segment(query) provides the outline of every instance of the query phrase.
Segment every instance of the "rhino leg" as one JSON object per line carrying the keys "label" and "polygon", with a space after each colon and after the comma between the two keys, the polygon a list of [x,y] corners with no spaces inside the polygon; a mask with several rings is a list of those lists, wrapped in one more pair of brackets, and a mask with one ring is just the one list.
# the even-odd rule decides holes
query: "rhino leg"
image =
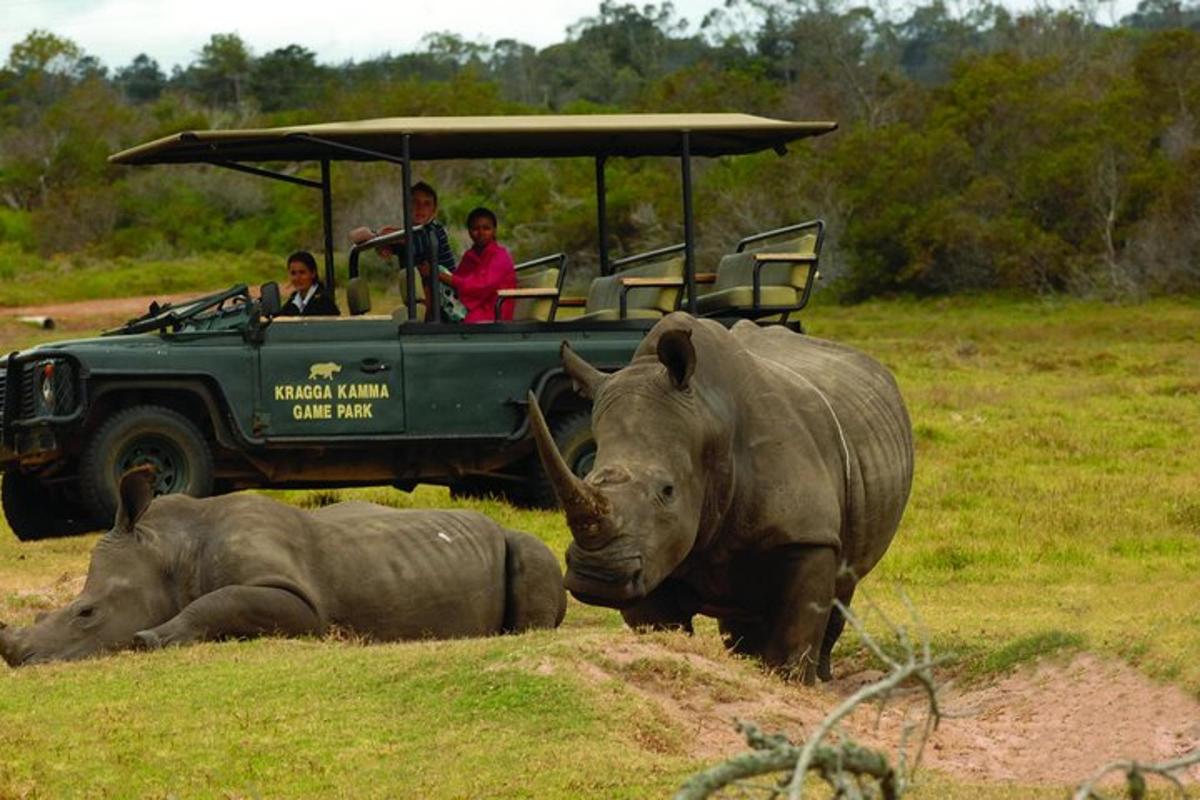
{"label": "rhino leg", "polygon": [[251,637],[275,633],[294,636],[323,633],[324,627],[311,605],[295,593],[284,589],[271,587],[234,585],[223,587],[200,597],[188,605],[176,616],[155,628],[135,634],[135,646],[150,649],[199,641],[236,637]]}
{"label": "rhino leg", "polygon": [[[831,653],[845,627],[846,619],[840,608],[835,606],[831,609],[828,623],[826,627],[821,648],[817,671],[818,678],[823,681],[832,680],[831,659]],[[837,600],[848,609],[853,596],[855,587],[851,585],[848,589],[838,588]]]}
{"label": "rhino leg", "polygon": [[699,609],[699,602],[694,592],[681,582],[666,580],[635,604],[620,611],[626,623],[632,628],[646,628],[654,630],[680,630],[693,634],[692,620]]}
{"label": "rhino leg", "polygon": [[777,609],[763,655],[766,665],[780,669],[807,684],[815,683],[818,661],[830,616],[837,572],[837,556],[832,548],[821,546],[799,546],[780,553],[781,567]]}
{"label": "rhino leg", "polygon": [[719,618],[718,626],[727,647],[737,654],[760,658],[763,656],[768,635],[768,628],[764,620],[758,619],[754,620],[739,618],[735,619],[725,618]]}
{"label": "rhino leg", "polygon": [[561,569],[552,552],[539,540],[525,533],[506,530],[504,632],[516,632],[537,628],[553,628],[558,626],[565,616],[566,598]]}

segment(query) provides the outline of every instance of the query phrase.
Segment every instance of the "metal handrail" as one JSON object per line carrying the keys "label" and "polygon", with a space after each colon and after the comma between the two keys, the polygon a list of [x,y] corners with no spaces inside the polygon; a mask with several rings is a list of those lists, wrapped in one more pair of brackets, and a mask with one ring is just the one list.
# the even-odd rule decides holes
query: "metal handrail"
{"label": "metal handrail", "polygon": [[[392,244],[404,240],[408,231],[401,229],[376,236],[363,242],[352,245],[350,250],[348,271],[350,279],[358,276],[358,266],[359,254],[364,250]],[[425,225],[415,225],[411,231],[417,232],[423,229]]]}
{"label": "metal handrail", "polygon": [[636,263],[644,261],[648,261],[661,256],[684,251],[686,247],[685,243],[678,244],[664,247],[654,250],[629,256],[612,261],[610,265],[613,274],[621,268]]}
{"label": "metal handrail", "polygon": [[818,239],[814,250],[819,254],[824,234],[825,222],[819,218],[745,237],[738,242],[735,252],[743,252],[746,245],[816,226]]}

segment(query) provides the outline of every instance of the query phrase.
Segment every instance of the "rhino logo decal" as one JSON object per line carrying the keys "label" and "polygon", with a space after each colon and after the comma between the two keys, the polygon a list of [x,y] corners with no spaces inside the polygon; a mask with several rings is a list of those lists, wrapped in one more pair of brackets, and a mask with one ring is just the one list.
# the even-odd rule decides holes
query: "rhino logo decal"
{"label": "rhino logo decal", "polygon": [[332,380],[335,375],[341,372],[342,368],[340,364],[333,362],[320,362],[311,364],[309,372],[308,379],[313,380],[320,378],[328,380]]}

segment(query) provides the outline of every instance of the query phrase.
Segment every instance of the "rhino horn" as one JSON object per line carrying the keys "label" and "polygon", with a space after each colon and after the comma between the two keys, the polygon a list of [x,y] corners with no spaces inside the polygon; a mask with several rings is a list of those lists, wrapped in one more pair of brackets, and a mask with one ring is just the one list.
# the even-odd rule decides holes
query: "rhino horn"
{"label": "rhino horn", "polygon": [[568,342],[564,340],[560,347],[560,355],[566,374],[573,380],[574,389],[586,398],[594,399],[607,378],[607,374],[597,369],[573,351]]}
{"label": "rhino horn", "polygon": [[530,392],[528,397],[531,426],[538,451],[544,469],[567,516],[568,524],[580,545],[590,549],[601,544],[609,538],[606,524],[610,509],[608,499],[600,492],[572,473],[555,444],[535,396]]}

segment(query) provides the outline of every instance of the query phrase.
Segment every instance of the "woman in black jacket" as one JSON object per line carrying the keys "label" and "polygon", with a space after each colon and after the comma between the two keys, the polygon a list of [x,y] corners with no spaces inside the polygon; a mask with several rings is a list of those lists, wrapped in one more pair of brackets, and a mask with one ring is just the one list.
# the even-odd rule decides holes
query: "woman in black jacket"
{"label": "woman in black jacket", "polygon": [[279,312],[278,316],[336,316],[340,313],[333,299],[326,291],[317,276],[317,265],[314,256],[307,251],[297,251],[287,258],[287,267],[291,284],[294,290]]}

